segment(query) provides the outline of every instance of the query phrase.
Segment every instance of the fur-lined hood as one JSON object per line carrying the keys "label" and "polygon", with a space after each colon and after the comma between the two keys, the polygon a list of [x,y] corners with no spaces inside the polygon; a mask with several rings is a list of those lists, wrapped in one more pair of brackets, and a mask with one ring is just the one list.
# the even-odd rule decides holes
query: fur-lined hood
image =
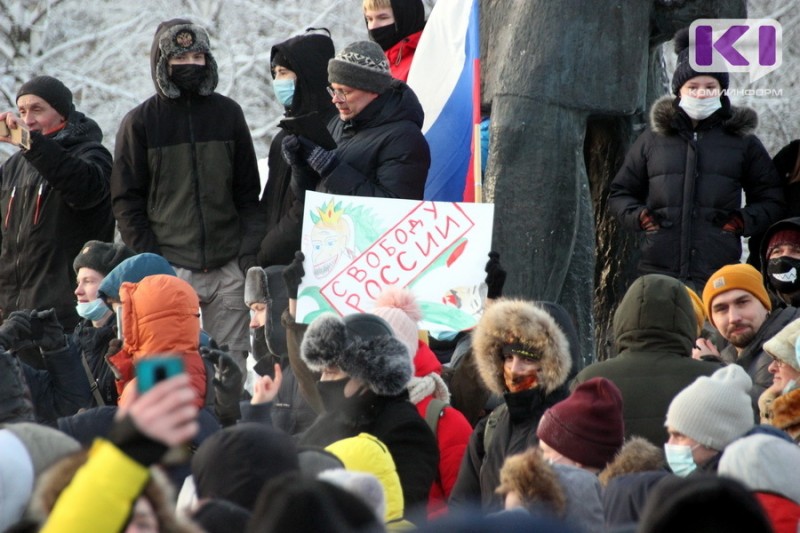
{"label": "fur-lined hood", "polygon": [[507,391],[503,376],[503,346],[517,342],[530,346],[533,350],[542,355],[542,370],[539,375],[539,384],[547,395],[562,385],[566,380],[572,364],[569,343],[564,333],[553,318],[548,312],[529,301],[509,299],[500,299],[492,304],[483,314],[473,333],[473,350],[479,374],[487,387],[491,392],[501,395]]}
{"label": "fur-lined hood", "polygon": [[336,366],[352,377],[360,379],[376,394],[382,396],[395,396],[403,392],[413,374],[412,361],[404,344],[394,337],[391,327],[381,318],[375,315],[364,313],[355,314],[342,318],[332,313],[328,313],[320,316],[310,324],[304,336],[301,346],[301,357],[312,371],[320,371],[330,366]]}
{"label": "fur-lined hood", "polygon": [[642,437],[631,437],[620,449],[612,460],[598,476],[602,485],[606,486],[612,478],[627,474],[639,472],[663,470],[665,466],[664,455],[662,450]]}
{"label": "fur-lined hood", "polygon": [[[758,126],[758,115],[752,108],[731,106],[727,97],[722,96],[723,105],[722,110],[723,115],[720,119],[722,127],[730,134],[742,137],[752,134]],[[678,98],[668,95],[660,98],[653,105],[650,112],[650,127],[655,133],[667,136],[676,135],[681,127],[678,118],[678,108],[677,104]]]}

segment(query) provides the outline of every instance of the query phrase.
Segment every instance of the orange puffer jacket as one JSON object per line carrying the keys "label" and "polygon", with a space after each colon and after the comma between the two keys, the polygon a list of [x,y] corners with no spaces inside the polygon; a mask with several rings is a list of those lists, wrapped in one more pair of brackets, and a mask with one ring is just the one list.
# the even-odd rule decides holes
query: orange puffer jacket
{"label": "orange puffer jacket", "polygon": [[197,393],[195,404],[202,408],[204,404],[207,384],[205,367],[198,351],[200,330],[199,311],[199,301],[195,291],[188,283],[174,276],[156,275],[147,277],[138,283],[124,282],[120,288],[120,297],[122,304],[122,328],[124,340],[122,350],[109,359],[120,370],[122,377],[116,384],[120,392],[119,405],[127,405],[131,400],[131,390],[135,388],[134,366],[139,360],[159,354],[180,354],[183,359],[185,372],[190,376],[192,386]]}

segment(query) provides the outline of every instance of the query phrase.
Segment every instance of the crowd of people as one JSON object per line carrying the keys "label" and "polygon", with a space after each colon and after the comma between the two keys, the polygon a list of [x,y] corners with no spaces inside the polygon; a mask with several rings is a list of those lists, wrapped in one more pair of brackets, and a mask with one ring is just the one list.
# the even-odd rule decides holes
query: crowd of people
{"label": "crowd of people", "polygon": [[[269,151],[267,184],[259,199],[259,173],[246,119],[238,103],[216,92],[217,68],[207,30],[188,19],[165,20],[155,31],[150,58],[155,94],[127,113],[118,129],[113,159],[95,122],[75,109],[70,89],[53,76],[37,76],[19,87],[16,112],[0,113],[4,125],[30,133],[18,152],[0,166],[0,531],[252,532],[510,531],[616,532],[721,531],[796,533],[800,524],[800,446],[800,219],[792,217],[793,184],[800,179],[800,156],[792,143],[773,162],[755,134],[756,112],[730,104],[728,73],[697,73],[689,63],[687,33],[676,35],[678,60],[670,95],[653,104],[650,128],[635,141],[610,187],[609,207],[642,238],[640,276],[632,282],[613,315],[614,357],[585,366],[573,320],[559,303],[503,296],[506,273],[496,252],[488,254],[483,311],[476,327],[437,341],[420,328],[423,309],[410,288],[388,287],[367,314],[322,314],[306,325],[296,320],[298,291],[305,274],[300,231],[306,192],[421,200],[430,162],[420,102],[404,81],[426,21],[421,0],[363,0],[368,39],[337,49],[326,30],[313,28],[273,46],[270,55],[274,94],[287,113]],[[741,263],[743,235],[758,244],[748,263]]]}

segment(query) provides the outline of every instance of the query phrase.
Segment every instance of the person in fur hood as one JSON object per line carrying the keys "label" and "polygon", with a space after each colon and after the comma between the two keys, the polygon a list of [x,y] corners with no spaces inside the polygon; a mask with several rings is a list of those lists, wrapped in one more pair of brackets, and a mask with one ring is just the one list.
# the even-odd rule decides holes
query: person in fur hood
{"label": "person in fur hood", "polygon": [[[753,132],[757,125],[757,115],[752,109],[732,106],[726,92],[729,84],[728,73],[697,73],[689,65],[688,32],[681,30],[675,38],[678,61],[672,81],[673,96],[665,96],[654,103],[650,115],[650,129],[642,133],[627,153],[625,160],[610,186],[609,208],[626,228],[644,232],[638,273],[661,273],[680,279],[696,290],[701,289],[710,275],[724,265],[739,262],[742,250],[740,237],[762,233],[784,214],[784,197],[780,178],[765,148]],[[746,200],[742,207],[742,191]]]}
{"label": "person in fur hood", "polygon": [[298,437],[299,444],[324,447],[342,439],[365,433],[373,435],[385,444],[394,459],[402,488],[406,512],[413,512],[427,503],[430,490],[436,476],[439,456],[436,440],[429,427],[409,401],[407,386],[413,374],[412,360],[405,345],[395,337],[393,330],[385,320],[373,314],[362,313],[341,317],[330,313],[319,316],[307,328],[301,346],[301,358],[311,370],[322,373],[317,386],[323,404],[324,410],[310,427]]}
{"label": "person in fur hood", "polygon": [[473,350],[478,371],[486,386],[493,392],[503,396],[504,402],[478,424],[472,434],[449,503],[452,508],[475,504],[479,500],[484,511],[496,511],[502,509],[502,502],[495,490],[500,483],[499,471],[506,457],[537,443],[536,430],[540,419],[546,410],[568,396],[566,382],[571,366],[570,348],[566,336],[549,313],[532,302],[512,299],[499,299],[484,312],[473,333]]}

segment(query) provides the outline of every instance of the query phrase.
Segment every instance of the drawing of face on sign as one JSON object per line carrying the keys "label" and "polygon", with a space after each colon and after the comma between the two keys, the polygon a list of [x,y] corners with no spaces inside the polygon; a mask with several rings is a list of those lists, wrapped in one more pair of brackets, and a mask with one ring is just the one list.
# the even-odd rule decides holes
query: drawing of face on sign
{"label": "drawing of face on sign", "polygon": [[477,318],[481,315],[483,308],[483,303],[487,295],[487,287],[485,283],[481,283],[477,285],[455,287],[447,290],[442,298],[442,302],[446,305],[455,307]]}
{"label": "drawing of face on sign", "polygon": [[311,246],[311,257],[314,277],[319,280],[327,277],[336,270],[337,265],[341,268],[355,256],[353,241],[352,224],[348,216],[344,214],[340,203],[334,204],[332,199],[321,207],[316,209],[317,213],[311,215],[314,225],[309,235]]}

